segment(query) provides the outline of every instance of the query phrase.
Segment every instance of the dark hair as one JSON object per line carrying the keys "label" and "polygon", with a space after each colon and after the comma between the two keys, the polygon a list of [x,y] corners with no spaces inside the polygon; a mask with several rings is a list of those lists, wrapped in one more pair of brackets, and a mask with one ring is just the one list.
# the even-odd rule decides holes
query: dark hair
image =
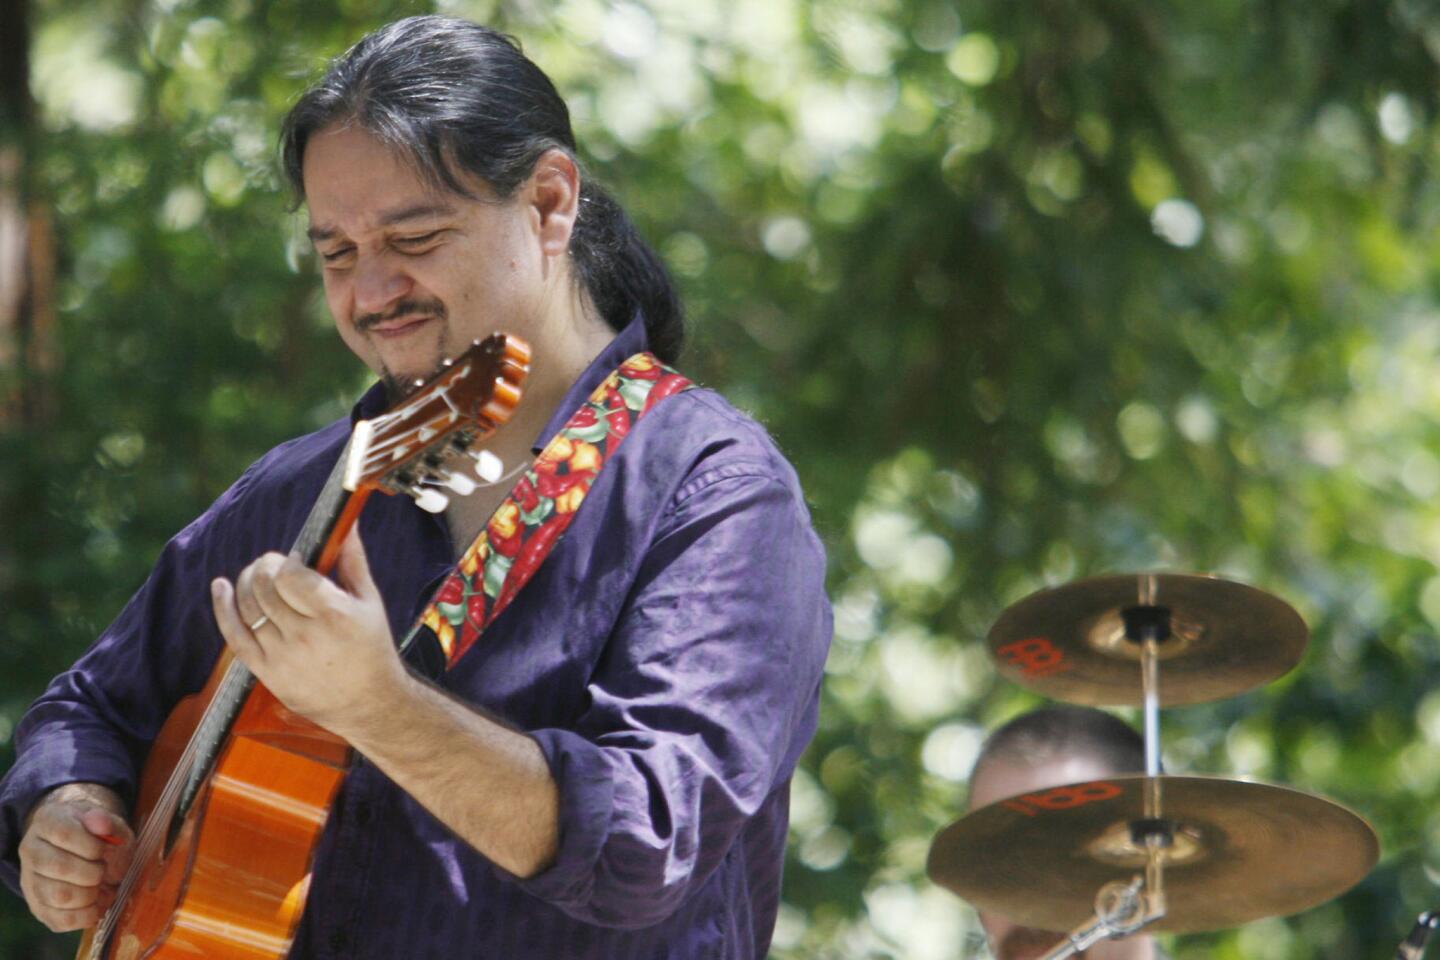
{"label": "dark hair", "polygon": [[[568,110],[549,78],[523,54],[515,39],[469,21],[437,16],[418,16],[397,21],[366,36],[331,64],[324,77],[305,92],[286,117],[280,139],[284,171],[298,198],[304,200],[303,159],[309,137],[336,123],[353,122],[401,154],[431,184],[471,197],[456,169],[478,177],[505,200],[529,177],[543,152],[557,147],[579,162]],[[644,316],[650,348],[665,362],[674,362],[682,350],[684,335],[683,309],[674,284],[658,255],[642,238],[622,208],[582,171],[580,207],[569,247],[578,278],[607,322],[619,331],[639,312]]]}
{"label": "dark hair", "polygon": [[1114,773],[1139,773],[1145,770],[1144,741],[1140,734],[1128,724],[1111,714],[1091,707],[1061,705],[1044,707],[1016,717],[991,734],[981,748],[972,775],[978,774],[983,764],[994,758],[1013,760],[1028,765],[1034,765],[1057,756],[1086,756],[1099,760]]}

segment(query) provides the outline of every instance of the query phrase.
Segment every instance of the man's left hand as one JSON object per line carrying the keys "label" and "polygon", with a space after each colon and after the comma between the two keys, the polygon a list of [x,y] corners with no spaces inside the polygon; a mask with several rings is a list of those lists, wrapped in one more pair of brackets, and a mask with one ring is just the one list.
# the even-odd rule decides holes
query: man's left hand
{"label": "man's left hand", "polygon": [[349,726],[366,723],[395,686],[409,677],[395,649],[382,599],[371,576],[357,528],[344,540],[336,569],[338,584],[307,567],[296,558],[271,551],[242,570],[234,585],[220,577],[211,584],[213,606],[219,629],[233,652],[285,706],[342,737]]}

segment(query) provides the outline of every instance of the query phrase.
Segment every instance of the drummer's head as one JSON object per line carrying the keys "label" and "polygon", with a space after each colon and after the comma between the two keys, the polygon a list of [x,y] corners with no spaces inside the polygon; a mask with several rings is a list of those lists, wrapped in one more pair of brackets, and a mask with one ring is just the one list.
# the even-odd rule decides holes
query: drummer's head
{"label": "drummer's head", "polygon": [[[1068,784],[1084,782],[1118,774],[1144,772],[1144,741],[1132,727],[1110,714],[1090,707],[1050,706],[1016,717],[993,733],[982,746],[970,779],[969,809],[975,809],[1009,797]],[[994,914],[979,913],[996,960],[1028,960],[1042,956],[1063,938],[1058,933],[1020,927]],[[1108,941],[1083,954],[1093,960],[1148,960],[1154,956],[1152,943],[1147,937],[1135,937],[1120,941]]]}
{"label": "drummer's head", "polygon": [[1142,773],[1144,769],[1144,743],[1140,735],[1126,723],[1111,714],[1094,708],[1062,705],[1041,708],[1014,718],[990,735],[982,746],[971,775],[969,805],[972,810],[1004,798],[1064,784],[1077,783],[1121,773]]}

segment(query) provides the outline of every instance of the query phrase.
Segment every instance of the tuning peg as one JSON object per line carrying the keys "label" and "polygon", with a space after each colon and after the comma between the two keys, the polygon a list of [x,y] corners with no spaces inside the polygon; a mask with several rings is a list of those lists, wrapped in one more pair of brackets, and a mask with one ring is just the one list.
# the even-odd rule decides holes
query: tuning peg
{"label": "tuning peg", "polygon": [[422,488],[417,492],[411,491],[416,503],[421,509],[434,514],[442,513],[449,505],[449,497],[434,488]]}
{"label": "tuning peg", "polygon": [[452,491],[460,496],[467,496],[476,489],[477,484],[467,476],[458,472],[451,472],[441,477],[441,482]]}
{"label": "tuning peg", "polygon": [[476,474],[487,483],[494,483],[500,479],[504,472],[503,462],[495,455],[486,449],[473,454],[476,460]]}

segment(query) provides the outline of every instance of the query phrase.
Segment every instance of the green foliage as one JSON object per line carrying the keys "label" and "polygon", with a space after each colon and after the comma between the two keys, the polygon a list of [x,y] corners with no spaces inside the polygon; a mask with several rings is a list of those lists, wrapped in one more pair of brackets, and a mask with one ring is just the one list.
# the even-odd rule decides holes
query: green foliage
{"label": "green foliage", "polygon": [[[967,765],[984,730],[1037,700],[994,675],[979,643],[1002,608],[1035,588],[1105,571],[1158,569],[1224,572],[1289,598],[1315,631],[1307,659],[1285,680],[1231,701],[1167,712],[1167,754],[1174,770],[1255,775],[1327,794],[1369,816],[1384,843],[1381,867],[1350,895],[1301,916],[1173,942],[1177,957],[1388,957],[1416,913],[1437,901],[1440,695],[1432,689],[1440,614],[1440,246],[1440,195],[1427,173],[1437,147],[1438,33],[1421,0],[1329,0],[1319,3],[1086,0],[674,0],[450,3],[434,5],[514,31],[567,95],[593,171],[612,185],[683,281],[695,326],[686,368],[764,418],[798,466],[831,551],[837,628],[820,732],[795,786],[793,854],[775,952],[779,958],[959,957],[976,944],[969,911],[922,876],[929,839],[962,809]],[[342,413],[365,377],[334,337],[274,170],[277,118],[319,63],[379,23],[432,6],[381,0],[72,0],[35,3],[34,92],[42,107],[33,185],[59,219],[63,366],[50,385],[60,404],[54,423],[0,436],[5,543],[0,560],[0,731],[118,610],[163,543],[268,446]],[[57,949],[7,899],[0,945],[17,957]]]}

